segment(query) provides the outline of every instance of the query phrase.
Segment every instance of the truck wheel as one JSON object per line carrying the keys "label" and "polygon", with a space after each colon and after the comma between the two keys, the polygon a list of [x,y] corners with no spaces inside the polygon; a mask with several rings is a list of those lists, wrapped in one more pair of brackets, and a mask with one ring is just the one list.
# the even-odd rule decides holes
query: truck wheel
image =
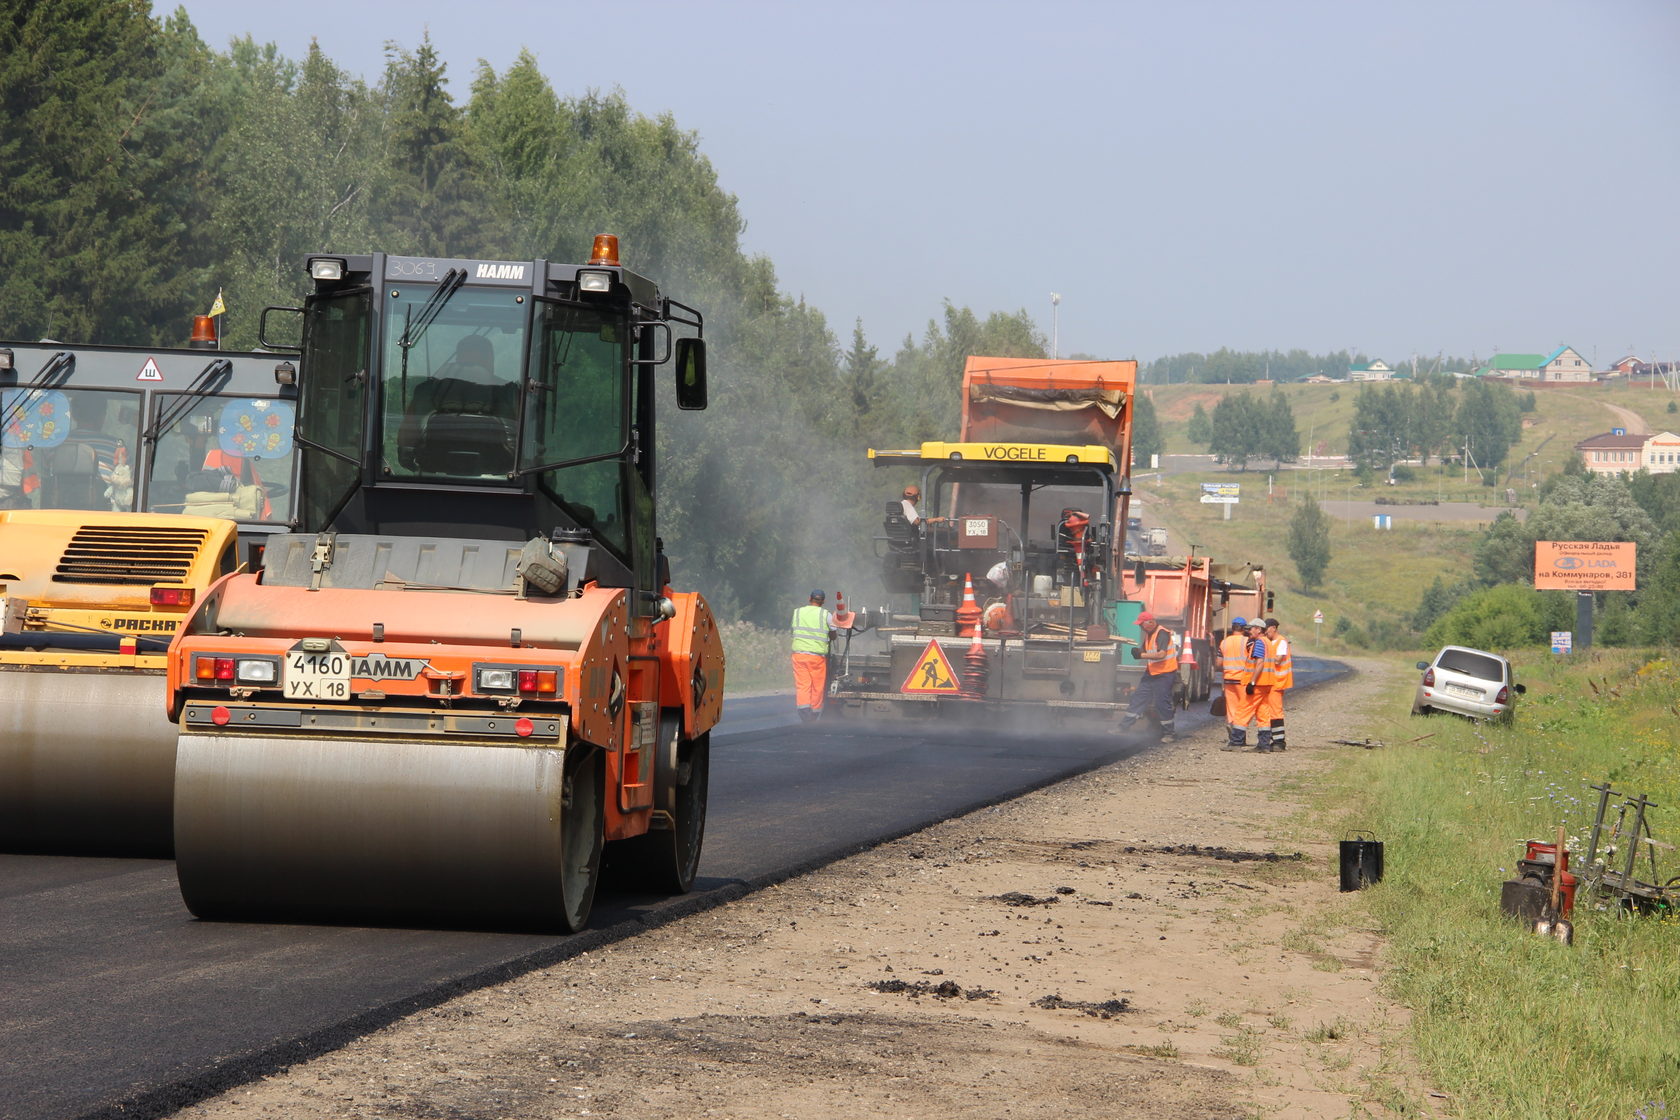
{"label": "truck wheel", "polygon": [[681,712],[662,722],[659,768],[654,806],[666,814],[670,825],[614,844],[611,855],[614,877],[628,888],[662,894],[680,894],[692,889],[702,848],[709,787],[709,731],[690,741],[681,734]]}
{"label": "truck wheel", "polygon": [[579,932],[587,925],[600,872],[603,846],[605,795],[604,752],[593,747],[567,748],[561,790],[561,869],[560,886],[563,920],[569,932]]}

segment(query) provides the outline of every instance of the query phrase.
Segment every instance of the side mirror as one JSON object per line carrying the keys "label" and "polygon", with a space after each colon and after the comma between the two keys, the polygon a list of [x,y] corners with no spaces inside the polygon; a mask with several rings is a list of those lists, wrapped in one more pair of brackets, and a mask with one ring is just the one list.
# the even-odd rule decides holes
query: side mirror
{"label": "side mirror", "polygon": [[1526,686],[1519,683],[1515,683],[1510,687],[1517,693],[1521,694],[1526,693]]}
{"label": "side mirror", "polygon": [[1420,670],[1427,670],[1430,664],[1426,661],[1418,661],[1416,664],[1416,668]]}
{"label": "side mirror", "polygon": [[706,356],[704,340],[696,338],[680,338],[676,340],[675,361],[675,384],[678,407],[683,410],[704,410],[708,403],[706,372]]}
{"label": "side mirror", "polygon": [[[259,344],[266,349],[284,351],[298,351],[302,349],[301,341],[303,308],[270,306],[264,308],[259,319]],[[278,339],[270,339],[269,334],[270,328],[269,317],[271,312],[277,312],[296,317],[285,325],[291,329]],[[280,330],[279,323],[275,329]]]}

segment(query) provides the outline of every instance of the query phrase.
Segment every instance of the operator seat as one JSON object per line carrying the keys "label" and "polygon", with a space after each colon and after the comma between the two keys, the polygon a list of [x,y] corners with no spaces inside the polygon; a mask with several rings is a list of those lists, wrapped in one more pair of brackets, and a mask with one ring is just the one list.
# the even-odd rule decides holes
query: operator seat
{"label": "operator seat", "polygon": [[884,532],[887,547],[883,562],[884,583],[889,591],[911,593],[921,591],[922,575],[919,553],[919,535],[916,527],[904,515],[900,501],[887,501],[885,505]]}
{"label": "operator seat", "polygon": [[425,382],[415,394],[415,410],[423,414],[414,448],[414,466],[422,472],[460,476],[505,475],[514,471],[514,439],[515,386],[509,385],[486,385],[456,378],[438,378]]}

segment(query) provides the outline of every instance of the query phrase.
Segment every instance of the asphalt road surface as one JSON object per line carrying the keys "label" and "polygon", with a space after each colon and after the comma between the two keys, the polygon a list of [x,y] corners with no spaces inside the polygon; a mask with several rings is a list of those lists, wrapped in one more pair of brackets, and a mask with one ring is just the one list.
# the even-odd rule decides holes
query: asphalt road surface
{"label": "asphalt road surface", "polygon": [[[616,894],[604,882],[590,931],[568,937],[542,934],[200,922],[183,909],[170,861],[0,855],[0,1120],[157,1116],[343,1043],[423,1007],[628,936],[652,923],[722,902],[844,855],[1147,749],[1138,737],[999,736],[964,732],[864,728],[843,724],[794,727],[789,696],[731,699],[713,739],[710,807],[701,873],[693,893],[674,900]],[[1334,663],[1297,658],[1297,679],[1306,686],[1344,671]],[[1190,726],[1207,720],[1204,704],[1179,717]]]}

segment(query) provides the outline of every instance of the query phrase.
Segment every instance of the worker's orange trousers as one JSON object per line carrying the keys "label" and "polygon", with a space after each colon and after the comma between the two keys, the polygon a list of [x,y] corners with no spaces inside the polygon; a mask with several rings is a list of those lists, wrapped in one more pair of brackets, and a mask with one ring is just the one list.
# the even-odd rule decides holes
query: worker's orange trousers
{"label": "worker's orange trousers", "polygon": [[1246,728],[1255,716],[1255,697],[1247,694],[1246,683],[1226,681],[1224,685],[1224,695],[1226,703],[1225,717],[1228,724],[1238,728]]}
{"label": "worker's orange trousers", "polygon": [[795,652],[791,655],[796,697],[796,708],[818,712],[822,710],[826,689],[827,659],[824,655],[805,652]]}
{"label": "worker's orange trousers", "polygon": [[1274,722],[1282,719],[1284,714],[1283,710],[1284,690],[1268,686],[1256,690],[1254,715],[1260,726],[1269,726]]}

